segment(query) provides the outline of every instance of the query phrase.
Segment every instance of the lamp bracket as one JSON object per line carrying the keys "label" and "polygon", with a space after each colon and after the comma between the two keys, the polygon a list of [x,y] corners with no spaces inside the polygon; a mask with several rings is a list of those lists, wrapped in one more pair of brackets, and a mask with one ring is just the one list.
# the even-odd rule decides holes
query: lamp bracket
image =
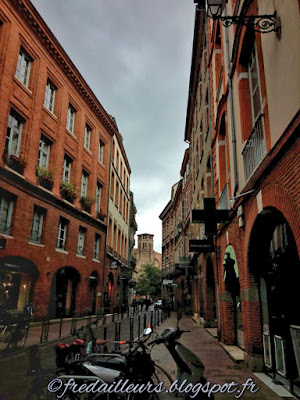
{"label": "lamp bracket", "polygon": [[252,26],[253,30],[260,33],[265,33],[274,32],[279,33],[281,25],[280,20],[277,16],[276,10],[273,15],[261,15],[239,16],[214,16],[213,19],[220,19],[224,27],[228,27],[235,23],[235,25],[239,24],[247,26]]}

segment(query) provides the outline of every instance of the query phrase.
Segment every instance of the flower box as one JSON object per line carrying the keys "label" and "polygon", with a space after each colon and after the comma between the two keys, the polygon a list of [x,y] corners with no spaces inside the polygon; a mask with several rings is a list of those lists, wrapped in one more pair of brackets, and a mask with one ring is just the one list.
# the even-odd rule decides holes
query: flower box
{"label": "flower box", "polygon": [[7,166],[12,169],[21,174],[23,174],[25,169],[27,165],[26,161],[20,156],[20,157],[15,156],[17,155],[9,155],[6,153],[3,154],[3,159]]}
{"label": "flower box", "polygon": [[95,198],[91,196],[87,195],[88,196],[83,196],[80,198],[80,202],[83,209],[85,211],[90,213],[91,209],[91,207],[94,203],[95,202]]}
{"label": "flower box", "polygon": [[61,196],[67,201],[71,203],[72,203],[75,201],[73,200],[77,198],[77,192],[76,185],[68,182],[61,182],[60,188]]}

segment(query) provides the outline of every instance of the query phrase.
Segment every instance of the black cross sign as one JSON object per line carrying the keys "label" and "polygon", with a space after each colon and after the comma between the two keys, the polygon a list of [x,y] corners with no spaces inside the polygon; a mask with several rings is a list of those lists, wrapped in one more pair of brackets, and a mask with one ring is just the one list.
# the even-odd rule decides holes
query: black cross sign
{"label": "black cross sign", "polygon": [[191,223],[205,223],[205,235],[214,234],[214,236],[217,232],[217,223],[229,221],[230,210],[217,210],[216,207],[214,198],[204,198],[203,200],[204,210],[191,210]]}

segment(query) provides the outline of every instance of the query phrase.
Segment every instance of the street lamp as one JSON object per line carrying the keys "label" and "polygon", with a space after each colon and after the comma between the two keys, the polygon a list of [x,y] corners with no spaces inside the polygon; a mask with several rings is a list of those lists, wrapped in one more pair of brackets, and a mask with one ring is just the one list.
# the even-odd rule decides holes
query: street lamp
{"label": "street lamp", "polygon": [[233,24],[238,25],[238,24],[252,27],[254,31],[261,33],[265,33],[274,32],[278,35],[281,27],[280,20],[277,16],[276,10],[273,15],[244,15],[222,16],[223,11],[225,7],[227,0],[194,0],[194,3],[197,3],[198,10],[207,10],[207,15],[214,20],[221,20],[224,27],[228,27]]}

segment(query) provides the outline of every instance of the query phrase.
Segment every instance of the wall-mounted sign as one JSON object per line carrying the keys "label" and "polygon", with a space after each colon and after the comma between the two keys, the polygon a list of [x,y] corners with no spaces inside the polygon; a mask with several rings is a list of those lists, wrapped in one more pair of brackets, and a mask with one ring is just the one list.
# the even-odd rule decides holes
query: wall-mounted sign
{"label": "wall-mounted sign", "polygon": [[118,262],[115,261],[111,262],[110,267],[111,270],[116,270],[117,268],[117,263]]}
{"label": "wall-mounted sign", "polygon": [[217,234],[217,223],[224,222],[228,222],[230,219],[230,210],[224,210],[216,209],[215,200],[214,198],[203,198],[203,209],[197,210],[191,210],[191,223],[205,223],[205,234]]}
{"label": "wall-mounted sign", "polygon": [[213,252],[215,251],[213,243],[209,240],[189,240],[189,252],[195,252],[202,253]]}
{"label": "wall-mounted sign", "polygon": [[173,284],[173,280],[163,280],[163,285]]}
{"label": "wall-mounted sign", "polygon": [[7,239],[0,239],[0,250],[5,250],[6,249],[6,245]]}

